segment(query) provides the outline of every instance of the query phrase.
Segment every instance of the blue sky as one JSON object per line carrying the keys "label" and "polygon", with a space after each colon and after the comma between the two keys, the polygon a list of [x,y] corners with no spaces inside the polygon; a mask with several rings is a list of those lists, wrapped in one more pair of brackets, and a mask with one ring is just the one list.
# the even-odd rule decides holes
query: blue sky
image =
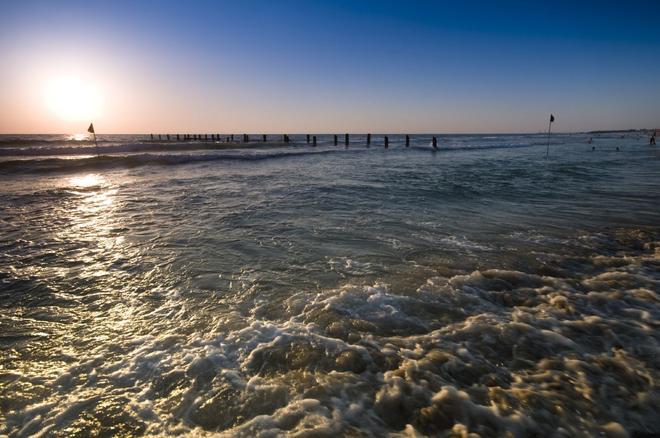
{"label": "blue sky", "polygon": [[45,109],[39,85],[58,75],[73,75],[94,86],[103,101],[93,119],[109,132],[243,131],[265,132],[542,132],[550,112],[557,114],[557,129],[567,131],[653,127],[660,125],[660,2],[475,2],[311,1],[208,2],[194,1],[75,2],[0,2],[0,120],[0,132],[69,132],[79,126],[80,120],[63,120],[56,108]]}

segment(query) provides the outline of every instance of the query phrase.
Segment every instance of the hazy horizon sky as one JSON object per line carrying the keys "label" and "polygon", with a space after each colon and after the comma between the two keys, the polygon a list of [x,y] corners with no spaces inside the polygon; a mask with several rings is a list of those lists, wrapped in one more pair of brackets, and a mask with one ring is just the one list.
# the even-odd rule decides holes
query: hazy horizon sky
{"label": "hazy horizon sky", "polygon": [[660,2],[576,2],[552,1],[539,5],[523,2],[259,1],[224,2],[180,1],[91,2],[87,1],[0,1],[0,133],[81,133],[93,121],[99,133],[233,133],[432,132],[537,132],[545,130],[550,112],[556,114],[556,131],[574,131],[660,127]]}

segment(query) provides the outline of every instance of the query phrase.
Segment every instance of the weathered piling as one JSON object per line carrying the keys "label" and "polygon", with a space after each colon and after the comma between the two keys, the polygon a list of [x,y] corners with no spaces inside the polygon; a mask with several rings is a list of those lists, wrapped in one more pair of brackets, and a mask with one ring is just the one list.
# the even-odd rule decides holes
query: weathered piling
{"label": "weathered piling", "polygon": [[345,146],[349,146],[349,135],[347,132],[345,135]]}
{"label": "weathered piling", "polygon": [[158,139],[160,142],[161,138],[161,134],[158,134]]}
{"label": "weathered piling", "polygon": [[437,144],[437,139],[434,135],[432,139],[432,144],[434,149],[438,149]]}
{"label": "weathered piling", "polygon": [[263,134],[262,137],[263,142],[267,142],[267,135],[265,134]]}
{"label": "weathered piling", "polygon": [[410,139],[409,135],[406,135],[405,140],[405,147],[409,147],[410,145]]}
{"label": "weathered piling", "polygon": [[155,140],[154,139],[154,135],[152,134],[150,134],[151,141]]}
{"label": "weathered piling", "polygon": [[310,136],[308,133],[306,136],[306,143],[309,144],[310,142]]}
{"label": "weathered piling", "polygon": [[170,136],[168,133],[166,136],[167,141],[170,141]]}
{"label": "weathered piling", "polygon": [[335,133],[334,138],[334,145],[337,146],[338,144],[338,137]]}
{"label": "weathered piling", "polygon": [[313,139],[313,146],[316,147],[317,145],[317,138],[314,134]]}
{"label": "weathered piling", "polygon": [[369,133],[368,132],[366,142],[367,146],[370,146],[371,142],[371,134]]}
{"label": "weathered piling", "polygon": [[234,139],[234,134],[231,134],[230,137],[230,141],[232,141],[233,143]]}
{"label": "weathered piling", "polygon": [[180,139],[180,135],[178,134],[176,134],[176,140],[179,141]]}
{"label": "weathered piling", "polygon": [[208,134],[205,134],[204,136],[204,140],[207,141],[208,139]]}
{"label": "weathered piling", "polygon": [[389,141],[388,136],[384,136],[384,147],[387,148],[389,147]]}

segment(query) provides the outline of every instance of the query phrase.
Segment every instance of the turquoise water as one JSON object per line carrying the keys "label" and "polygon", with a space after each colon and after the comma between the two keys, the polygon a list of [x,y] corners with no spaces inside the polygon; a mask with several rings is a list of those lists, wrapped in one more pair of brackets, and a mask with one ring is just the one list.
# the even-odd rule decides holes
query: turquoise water
{"label": "turquoise water", "polygon": [[657,383],[659,376],[660,150],[639,134],[599,134],[587,145],[588,134],[553,135],[547,160],[545,135],[439,135],[439,152],[431,151],[431,136],[414,135],[410,149],[394,134],[387,150],[379,134],[367,149],[363,136],[352,136],[350,146],[333,146],[332,136],[320,136],[317,148],[307,145],[303,136],[292,136],[293,144],[229,144],[218,142],[145,142],[142,136],[101,136],[99,158],[93,145],[64,136],[0,137],[0,432],[11,435],[198,434],[224,431],[237,435],[443,435],[473,432],[481,435],[556,436],[660,433]]}

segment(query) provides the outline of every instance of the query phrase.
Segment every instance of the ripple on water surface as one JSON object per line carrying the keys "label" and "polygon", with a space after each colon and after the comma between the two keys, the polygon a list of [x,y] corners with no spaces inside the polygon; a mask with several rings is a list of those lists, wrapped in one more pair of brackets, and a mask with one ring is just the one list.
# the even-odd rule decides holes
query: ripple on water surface
{"label": "ripple on water surface", "polygon": [[[0,218],[0,434],[54,436],[200,434],[224,431],[234,435],[437,435],[591,436],[603,433],[613,436],[660,434],[658,390],[660,231],[654,226],[657,179],[641,160],[633,173],[614,174],[629,164],[605,156],[599,172],[583,155],[528,165],[526,151],[494,158],[466,154],[436,158],[413,151],[407,156],[376,152],[292,158],[258,164],[204,163],[165,170],[145,167],[87,175],[50,175],[38,184],[22,177],[6,180],[0,192],[3,208]],[[631,216],[640,226],[620,227]]]}

